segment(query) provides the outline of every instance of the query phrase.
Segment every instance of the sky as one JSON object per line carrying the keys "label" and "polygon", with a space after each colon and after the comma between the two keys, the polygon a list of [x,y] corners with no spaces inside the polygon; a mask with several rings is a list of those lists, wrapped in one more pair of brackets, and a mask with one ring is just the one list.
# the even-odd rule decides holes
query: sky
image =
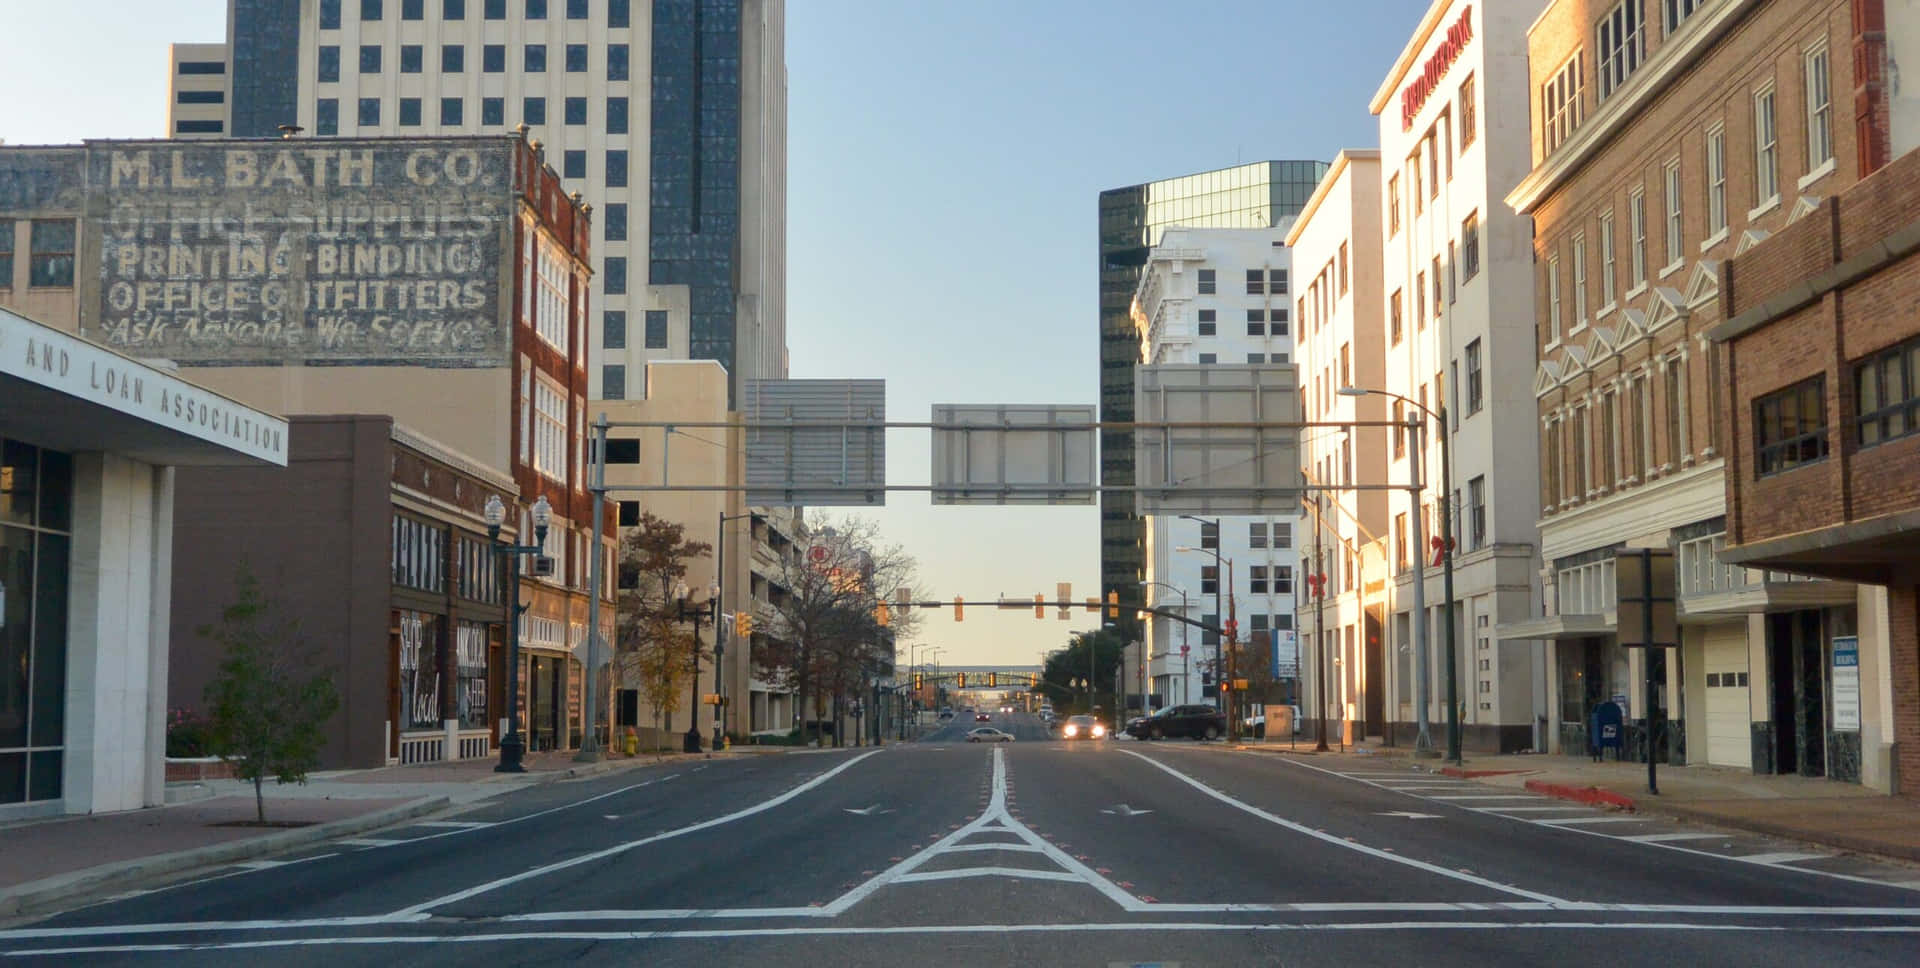
{"label": "sky", "polygon": [[[1341,148],[1377,146],[1379,125],[1366,106],[1428,5],[1427,0],[1186,0],[948,0],[789,0],[788,334],[793,378],[885,378],[890,421],[928,420],[934,403],[1095,404],[1098,392],[1097,197],[1101,190],[1264,159],[1331,159]],[[223,40],[225,0],[0,0],[0,140],[23,145],[165,135],[167,43]],[[931,508],[925,493],[894,492],[883,510],[822,509],[810,515],[862,514],[919,561],[920,587],[933,599],[1028,597],[1070,581],[1076,600],[1097,595],[1099,546],[1096,508]],[[1099,617],[1078,610],[1065,622],[1021,612],[971,609],[960,624],[945,610],[922,617],[916,645],[940,647],[942,663],[1027,665]],[[888,437],[889,483],[927,483],[931,442],[926,431],[895,431]]]}

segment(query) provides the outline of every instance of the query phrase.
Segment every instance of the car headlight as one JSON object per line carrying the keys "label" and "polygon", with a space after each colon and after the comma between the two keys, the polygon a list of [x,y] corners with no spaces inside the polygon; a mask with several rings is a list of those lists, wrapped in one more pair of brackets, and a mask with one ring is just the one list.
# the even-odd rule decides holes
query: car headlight
{"label": "car headlight", "polygon": [[1104,727],[1099,725],[1097,725],[1092,728],[1092,735],[1097,738],[1104,735],[1106,731]]}
{"label": "car headlight", "polygon": [[1072,725],[1069,725],[1064,728],[1064,735],[1070,737],[1075,735],[1078,728]]}

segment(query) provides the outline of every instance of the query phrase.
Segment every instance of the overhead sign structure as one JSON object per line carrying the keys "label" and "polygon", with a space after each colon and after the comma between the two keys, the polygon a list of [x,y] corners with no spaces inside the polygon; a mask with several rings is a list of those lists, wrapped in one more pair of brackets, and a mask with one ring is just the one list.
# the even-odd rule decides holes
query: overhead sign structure
{"label": "overhead sign structure", "polygon": [[884,380],[747,380],[740,396],[740,411],[745,421],[746,504],[762,506],[883,506],[885,502],[885,384]]}
{"label": "overhead sign structure", "polygon": [[1136,513],[1143,515],[1182,514],[1297,515],[1305,484],[1300,459],[1298,375],[1295,366],[1279,364],[1220,365],[1168,364],[1136,368],[1136,420],[1142,424],[1211,424],[1217,426],[1142,426],[1134,431],[1136,464]]}
{"label": "overhead sign structure", "polygon": [[1095,408],[1091,406],[1017,405],[947,405],[933,407],[932,503],[939,505],[1091,505],[1095,498]]}

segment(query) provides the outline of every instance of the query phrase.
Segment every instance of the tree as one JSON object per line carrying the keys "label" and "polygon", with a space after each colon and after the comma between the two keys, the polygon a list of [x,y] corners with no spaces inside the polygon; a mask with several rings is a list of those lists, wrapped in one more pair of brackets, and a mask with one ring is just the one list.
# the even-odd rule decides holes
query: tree
{"label": "tree", "polygon": [[243,565],[236,574],[237,601],[224,610],[220,624],[199,627],[200,636],[223,647],[223,658],[204,695],[210,711],[211,743],[214,752],[233,766],[236,777],[252,782],[256,792],[256,822],[265,823],[263,783],[269,775],[279,783],[305,783],[308,772],[319,765],[325,725],[340,705],[330,674],[324,671],[302,677],[299,671],[314,668],[313,655],[301,652],[297,628],[282,617],[276,604],[265,596],[251,572]]}
{"label": "tree", "polygon": [[[1058,708],[1091,714],[1089,690],[1071,684],[1091,677],[1093,695],[1112,701],[1115,694],[1115,678],[1124,644],[1119,633],[1111,629],[1102,628],[1089,631],[1073,632],[1066,647],[1047,654],[1044,661],[1042,680],[1039,690]],[[1116,721],[1113,725],[1117,728],[1124,723]]]}
{"label": "tree", "polygon": [[688,563],[712,553],[709,543],[687,540],[683,525],[644,511],[637,525],[623,536],[620,547],[615,649],[623,671],[632,671],[640,697],[655,710],[656,730],[671,730],[671,718],[683,696],[679,678],[697,665],[701,649],[691,630],[682,626],[673,588],[688,573]]}

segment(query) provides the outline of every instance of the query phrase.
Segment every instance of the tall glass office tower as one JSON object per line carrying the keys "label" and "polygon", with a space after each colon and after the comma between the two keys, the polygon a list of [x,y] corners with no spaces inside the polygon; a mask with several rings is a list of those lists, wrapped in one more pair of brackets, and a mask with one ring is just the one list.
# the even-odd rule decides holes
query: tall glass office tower
{"label": "tall glass office tower", "polygon": [[[1262,161],[1244,165],[1104,191],[1099,196],[1099,285],[1100,419],[1105,422],[1134,420],[1134,367],[1140,362],[1141,342],[1129,314],[1131,299],[1151,250],[1167,226],[1258,228],[1274,226],[1279,219],[1298,214],[1329,166],[1319,161]],[[1144,553],[1143,521],[1133,513],[1133,496],[1128,493],[1103,493],[1101,500],[1101,596],[1117,592],[1120,602],[1137,606],[1143,601]],[[1123,431],[1103,431],[1101,438],[1101,482],[1105,487],[1135,484],[1133,434]],[[1120,630],[1129,641],[1140,638],[1140,623],[1129,613],[1122,613]]]}

